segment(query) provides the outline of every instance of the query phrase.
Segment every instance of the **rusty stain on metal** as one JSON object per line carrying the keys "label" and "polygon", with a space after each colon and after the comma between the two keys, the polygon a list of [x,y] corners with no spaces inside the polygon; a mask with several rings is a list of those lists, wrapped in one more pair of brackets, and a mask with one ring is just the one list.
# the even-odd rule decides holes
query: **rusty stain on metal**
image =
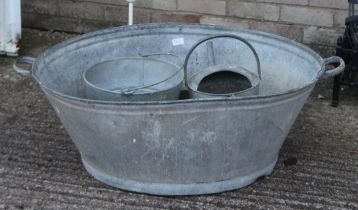
{"label": "rusty stain on metal", "polygon": [[21,36],[22,35],[18,34],[16,36],[15,42],[14,40],[15,45],[18,50],[21,48]]}

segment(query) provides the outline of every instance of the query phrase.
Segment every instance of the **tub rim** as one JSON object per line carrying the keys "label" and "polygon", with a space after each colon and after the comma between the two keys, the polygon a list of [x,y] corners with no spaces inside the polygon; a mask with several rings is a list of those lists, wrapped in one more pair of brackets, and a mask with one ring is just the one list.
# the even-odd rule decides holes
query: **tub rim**
{"label": "tub rim", "polygon": [[[253,101],[261,99],[280,98],[288,98],[310,89],[321,78],[325,71],[325,63],[323,58],[309,47],[295,41],[275,34],[254,30],[231,26],[216,25],[212,24],[188,23],[152,23],[140,24],[129,26],[123,26],[108,28],[80,35],[61,42],[47,49],[36,58],[32,66],[31,74],[33,79],[39,84],[42,89],[60,99],[68,99],[65,101],[74,101],[88,104],[129,105],[155,105],[178,104],[186,103],[209,102],[232,101]],[[171,28],[178,27],[176,28],[187,27],[197,29],[201,28],[205,29],[224,30],[229,33],[240,31],[249,34],[253,34],[270,38],[281,42],[285,42],[306,52],[309,54],[321,64],[321,68],[317,71],[317,75],[310,83],[298,88],[293,88],[287,91],[269,95],[259,96],[244,96],[216,98],[190,99],[165,101],[115,101],[97,100],[89,99],[68,95],[52,89],[43,84],[40,79],[35,75],[38,68],[39,61],[43,60],[48,56],[60,49],[77,42],[98,36],[102,36],[108,34],[149,29],[164,28],[166,27]]]}

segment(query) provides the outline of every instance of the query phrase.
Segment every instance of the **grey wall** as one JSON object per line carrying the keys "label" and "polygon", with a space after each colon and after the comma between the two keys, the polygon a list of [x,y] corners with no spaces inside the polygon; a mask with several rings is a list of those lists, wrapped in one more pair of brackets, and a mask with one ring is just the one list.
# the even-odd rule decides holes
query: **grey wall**
{"label": "grey wall", "polygon": [[[219,24],[236,26],[265,31],[285,36],[295,40],[312,46],[319,49],[331,49],[335,44],[337,37],[343,32],[344,24],[344,20],[347,15],[348,0],[137,0],[135,4],[135,23],[162,22],[172,21]],[[29,27],[60,30],[84,33],[98,29],[126,24],[127,18],[127,2],[124,0],[22,0],[23,26]]]}

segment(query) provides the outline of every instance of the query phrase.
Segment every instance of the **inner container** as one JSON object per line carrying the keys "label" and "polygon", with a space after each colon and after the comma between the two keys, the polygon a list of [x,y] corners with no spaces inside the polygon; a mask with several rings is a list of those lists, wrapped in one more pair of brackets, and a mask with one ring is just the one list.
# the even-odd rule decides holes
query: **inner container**
{"label": "inner container", "polygon": [[[259,87],[261,80],[261,64],[257,53],[254,47],[245,39],[239,36],[231,34],[218,34],[220,35],[211,36],[198,41],[189,51],[185,59],[183,69],[184,69],[185,81],[187,87],[192,98],[205,98],[228,97],[237,97],[258,96],[260,91]],[[231,50],[236,47],[237,41],[239,41],[247,47],[249,52],[251,52],[256,63],[256,73],[245,68],[237,64],[228,63],[223,62],[217,59],[217,47],[223,51],[219,54],[219,58],[224,57],[232,57]],[[204,68],[205,64],[201,64],[198,60],[188,68],[188,63],[192,56],[195,57],[204,51],[199,49],[201,46],[205,46],[206,43],[206,53],[208,58],[207,65],[209,67]],[[226,41],[231,38],[231,43]],[[221,64],[217,64],[218,61]]]}
{"label": "inner container", "polygon": [[164,61],[148,58],[133,57],[131,58],[120,58],[113,60],[102,62],[95,65],[83,72],[83,79],[85,83],[86,95],[88,99],[100,100],[123,101],[152,101],[175,100],[179,99],[180,92],[184,76],[182,71],[178,66]]}

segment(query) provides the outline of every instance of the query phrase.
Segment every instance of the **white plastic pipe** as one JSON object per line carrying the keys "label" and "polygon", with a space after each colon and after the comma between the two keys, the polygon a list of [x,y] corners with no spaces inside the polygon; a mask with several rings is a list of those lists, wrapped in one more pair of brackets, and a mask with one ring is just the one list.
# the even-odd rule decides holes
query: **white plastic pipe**
{"label": "white plastic pipe", "polygon": [[19,48],[19,43],[21,39],[21,0],[0,0],[0,54],[17,55]]}
{"label": "white plastic pipe", "polygon": [[133,5],[135,1],[136,0],[127,0],[128,4],[128,25],[133,25]]}

